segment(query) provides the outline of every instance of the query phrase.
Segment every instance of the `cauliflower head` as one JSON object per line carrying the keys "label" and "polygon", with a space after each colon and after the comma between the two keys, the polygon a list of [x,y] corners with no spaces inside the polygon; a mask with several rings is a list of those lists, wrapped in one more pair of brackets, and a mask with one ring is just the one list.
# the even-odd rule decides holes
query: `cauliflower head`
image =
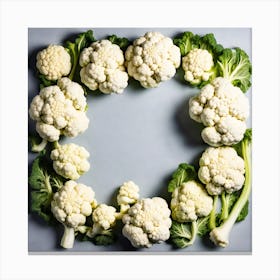
{"label": "cauliflower head", "polygon": [[181,58],[180,49],[174,45],[172,40],[158,32],[148,32],[143,36],[133,41],[133,44],[128,47],[125,53],[126,63],[128,74],[140,82],[141,85],[146,88],[153,88],[158,86],[160,82],[169,80],[176,74],[176,68],[180,67]]}
{"label": "cauliflower head", "polygon": [[122,51],[118,45],[112,43],[108,40],[102,40],[94,42],[89,46],[91,47],[86,48],[81,52],[79,60],[80,65],[82,68],[80,72],[81,80],[89,89],[94,90],[98,89],[102,92],[106,94],[117,93],[122,93],[128,84],[128,75],[125,70],[124,61],[124,55]]}
{"label": "cauliflower head", "polygon": [[184,223],[194,221],[198,219],[198,217],[203,217],[209,215],[212,209],[213,205],[213,200],[211,196],[209,196],[205,189],[202,185],[195,181],[189,181],[184,183],[179,187],[175,188],[172,194],[171,204],[170,205],[172,213],[172,218],[176,221]]}
{"label": "cauliflower head", "polygon": [[133,181],[129,181],[124,183],[123,184],[120,188],[117,197],[117,202],[120,207],[121,207],[120,212],[125,212],[129,209],[131,204],[133,204],[137,202],[139,198],[139,188]]}
{"label": "cauliflower head", "polygon": [[106,230],[114,226],[116,222],[117,215],[116,212],[116,208],[112,207],[114,206],[109,206],[105,204],[99,204],[94,210],[92,214],[92,219],[94,223],[99,225],[102,229]]}
{"label": "cauliflower head", "polygon": [[40,136],[50,142],[57,141],[62,134],[68,137],[74,137],[83,132],[88,128],[89,120],[85,113],[87,104],[83,89],[78,83],[74,82],[67,78],[63,78],[58,81],[57,85],[42,88],[39,94],[34,97],[30,105],[29,112],[30,117],[37,122],[36,125],[36,129]]}
{"label": "cauliflower head", "polygon": [[53,199],[51,203],[51,210],[56,219],[61,223],[65,224],[66,226],[74,229],[79,226],[84,225],[86,221],[86,217],[92,215],[92,209],[96,207],[97,203],[95,199],[95,192],[89,187],[83,184],[78,183],[72,180],[68,180],[59,190],[59,191],[54,194]]}
{"label": "cauliflower head", "polygon": [[189,104],[189,113],[191,118],[198,122],[203,123],[205,127],[202,131],[201,135],[204,141],[211,146],[216,147],[224,145],[229,146],[237,143],[242,140],[246,129],[246,120],[249,115],[249,103],[248,99],[238,87],[233,86],[229,80],[220,77],[213,80],[213,81],[202,88],[199,94],[190,99]]}
{"label": "cauliflower head", "polygon": [[89,170],[90,166],[88,159],[90,154],[84,147],[71,143],[70,144],[60,145],[56,148],[52,150],[50,156],[53,161],[53,167],[57,174],[58,174],[65,178],[73,180],[77,180],[80,176]]}
{"label": "cauliflower head", "polygon": [[137,248],[142,247],[151,247],[155,243],[160,243],[167,240],[170,236],[169,229],[171,227],[170,210],[165,200],[159,197],[155,197],[151,198],[145,198],[140,200],[129,209],[127,213],[123,216],[122,220],[124,224],[122,231],[123,235],[128,238],[132,245]]}
{"label": "cauliflower head", "polygon": [[57,80],[69,74],[71,70],[71,59],[70,55],[64,47],[59,45],[49,45],[49,46],[38,53],[36,59],[37,59],[36,66],[40,73],[44,75],[45,75],[48,80]]}
{"label": "cauliflower head", "polygon": [[211,70],[214,65],[212,54],[208,51],[204,49],[200,49],[196,48],[192,50],[187,54],[187,55],[182,58],[182,67],[185,73],[184,75],[184,79],[194,85],[199,84],[203,81],[208,81],[211,75]]}
{"label": "cauliflower head", "polygon": [[199,180],[204,183],[209,194],[214,195],[218,195],[225,191],[225,192],[230,193],[237,191],[241,189],[244,183],[245,179],[245,167],[244,160],[239,156],[234,148],[230,147],[218,147],[216,148],[210,147],[205,150],[200,159],[199,162],[200,167],[198,173]]}

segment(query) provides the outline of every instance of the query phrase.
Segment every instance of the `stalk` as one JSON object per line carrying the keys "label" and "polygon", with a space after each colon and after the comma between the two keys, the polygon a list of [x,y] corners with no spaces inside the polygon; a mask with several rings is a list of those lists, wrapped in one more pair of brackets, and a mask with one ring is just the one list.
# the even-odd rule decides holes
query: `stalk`
{"label": "stalk", "polygon": [[38,144],[32,143],[32,147],[31,148],[32,152],[40,152],[44,150],[48,142],[47,140],[43,139],[42,139],[41,143]]}
{"label": "stalk", "polygon": [[232,209],[229,215],[227,220],[226,220],[218,227],[214,229],[210,232],[210,239],[217,245],[222,247],[226,247],[229,243],[229,235],[233,226],[237,219],[241,211],[249,198],[251,190],[251,147],[250,143],[252,138],[246,136],[241,143],[241,151],[245,164],[245,180],[243,188],[240,196],[235,204]]}
{"label": "stalk", "polygon": [[228,211],[228,200],[224,191],[221,195],[222,210],[220,220],[223,221],[227,219],[229,214]]}
{"label": "stalk", "polygon": [[214,230],[212,229],[216,228],[216,212],[218,197],[216,194],[213,199],[213,207],[210,213],[209,222],[209,226],[210,230]]}
{"label": "stalk", "polygon": [[75,233],[74,228],[68,227],[65,224],[64,226],[64,233],[62,238],[61,241],[60,245],[64,248],[69,249],[69,248],[73,248],[75,237]]}

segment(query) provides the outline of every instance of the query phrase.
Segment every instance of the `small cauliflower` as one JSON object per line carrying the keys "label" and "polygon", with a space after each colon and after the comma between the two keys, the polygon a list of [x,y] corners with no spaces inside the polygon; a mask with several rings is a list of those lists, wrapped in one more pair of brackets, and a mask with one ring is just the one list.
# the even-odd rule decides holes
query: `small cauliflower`
{"label": "small cauliflower", "polygon": [[207,50],[194,48],[196,49],[191,50],[187,55],[182,58],[182,67],[185,72],[184,77],[185,80],[193,84],[198,84],[202,82],[200,81],[208,81],[211,75],[211,70],[214,65],[213,58],[211,54]]}
{"label": "small cauliflower", "polygon": [[159,197],[154,197],[152,198],[145,198],[140,200],[129,209],[127,213],[123,216],[122,220],[124,224],[122,231],[123,235],[128,238],[132,245],[137,248],[141,247],[145,247],[149,248],[155,243],[160,243],[167,240],[170,236],[169,229],[171,226],[170,211],[168,207],[167,202],[163,199]]}
{"label": "small cauliflower", "polygon": [[76,145],[77,144],[69,143],[71,144],[59,145],[54,149],[51,152],[50,156],[53,161],[53,167],[56,173],[67,179],[76,180],[83,174],[89,170],[90,166],[88,159],[90,154],[84,147]]}
{"label": "small cauliflower", "polygon": [[69,54],[66,49],[62,46],[58,45],[50,45],[45,49],[44,49],[37,54],[37,61],[36,66],[40,73],[44,75],[48,80],[54,81],[59,79],[69,74],[71,70],[71,58]]}
{"label": "small cauliflower", "polygon": [[78,83],[74,82],[67,78],[61,78],[55,86],[49,86],[42,89],[39,94],[34,97],[30,105],[29,112],[30,117],[37,122],[36,125],[36,130],[42,138],[50,142],[58,141],[60,135],[64,135],[68,137],[74,137],[83,132],[88,128],[89,120],[85,113],[87,105],[83,89]]}
{"label": "small cauliflower", "polygon": [[189,113],[191,118],[198,122],[203,123],[205,127],[202,131],[201,135],[204,141],[211,146],[217,147],[223,145],[230,146],[235,144],[242,140],[243,137],[246,130],[246,120],[249,115],[249,102],[247,98],[238,87],[233,86],[229,80],[219,77],[214,80],[202,88],[200,93],[189,100]]}
{"label": "small cauliflower", "polygon": [[172,213],[172,218],[177,221],[183,223],[197,220],[198,217],[203,217],[209,215],[212,209],[213,199],[208,195],[203,186],[195,181],[189,181],[184,183],[173,191],[172,196],[171,204],[170,205]]}
{"label": "small cauliflower", "polygon": [[205,150],[200,159],[199,162],[200,167],[198,172],[198,176],[200,180],[204,183],[209,194],[214,195],[221,195],[224,191],[227,193],[231,193],[240,190],[244,184],[245,176],[244,177],[245,169],[244,160],[239,156],[234,148],[230,147],[218,147],[216,148],[210,147]]}
{"label": "small cauliflower", "polygon": [[180,49],[174,45],[172,40],[158,32],[148,32],[143,36],[133,41],[133,44],[128,47],[125,53],[126,63],[128,74],[140,82],[141,85],[146,88],[153,88],[158,86],[160,82],[166,81],[172,78],[175,74],[177,69],[180,65],[181,56],[180,53]]}
{"label": "small cauliflower", "polygon": [[120,211],[121,213],[125,213],[130,207],[130,205],[135,203],[138,201],[139,197],[139,188],[133,181],[129,181],[124,183],[123,184],[120,188],[117,197],[117,202],[120,207]]}
{"label": "small cauliflower", "polygon": [[75,235],[75,231],[77,231],[79,227],[84,225],[86,221],[86,217],[92,215],[92,209],[96,207],[97,203],[95,199],[95,194],[93,190],[89,187],[83,184],[77,183],[71,179],[65,183],[54,195],[51,204],[51,210],[54,216],[58,221],[64,225],[64,234],[61,241],[61,246],[65,248],[72,248],[74,243]]}
{"label": "small cauliflower", "polygon": [[112,43],[108,40],[100,40],[102,41],[97,41],[91,44],[90,47],[86,48],[81,52],[79,60],[80,65],[82,68],[80,72],[81,80],[89,89],[94,90],[98,89],[102,92],[106,94],[117,93],[122,93],[128,84],[128,76],[125,71],[124,60],[124,55],[122,51],[118,45]]}

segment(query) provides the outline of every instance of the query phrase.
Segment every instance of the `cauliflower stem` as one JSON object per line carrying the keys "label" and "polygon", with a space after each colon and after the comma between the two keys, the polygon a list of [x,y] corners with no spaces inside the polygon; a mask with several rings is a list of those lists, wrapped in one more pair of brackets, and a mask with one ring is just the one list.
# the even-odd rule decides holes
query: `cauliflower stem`
{"label": "cauliflower stem", "polygon": [[243,188],[240,195],[233,207],[226,220],[224,220],[220,226],[213,229],[210,233],[210,238],[215,244],[219,246],[224,247],[228,246],[229,242],[229,235],[234,224],[238,219],[240,215],[243,211],[243,216],[247,214],[246,211],[243,210],[246,205],[250,195],[251,189],[251,145],[252,133],[251,129],[247,129],[243,140],[241,141],[240,146],[241,150],[241,154],[245,162],[245,180]]}
{"label": "cauliflower stem", "polygon": [[64,225],[64,233],[62,237],[60,245],[64,248],[66,249],[73,248],[75,237],[75,232],[74,228]]}

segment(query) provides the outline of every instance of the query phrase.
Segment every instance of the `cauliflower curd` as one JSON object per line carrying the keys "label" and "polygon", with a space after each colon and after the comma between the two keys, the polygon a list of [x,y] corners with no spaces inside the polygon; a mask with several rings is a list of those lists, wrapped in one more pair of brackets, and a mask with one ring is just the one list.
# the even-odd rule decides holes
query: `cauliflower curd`
{"label": "cauliflower curd", "polygon": [[219,77],[214,80],[202,88],[200,93],[189,100],[189,113],[191,118],[198,122],[202,122],[206,127],[202,131],[201,135],[204,141],[211,146],[215,147],[224,145],[231,146],[241,141],[246,130],[246,120],[249,115],[249,103],[248,99],[238,87],[233,86],[229,80]]}
{"label": "cauliflower curd", "polygon": [[195,48],[195,49],[191,50],[187,55],[182,58],[182,67],[185,72],[184,77],[184,79],[194,85],[198,84],[202,81],[208,81],[210,77],[211,73],[211,69],[214,65],[213,58],[211,54],[207,50]]}
{"label": "cauliflower curd", "polygon": [[61,175],[65,178],[73,180],[77,180],[80,176],[89,170],[90,166],[88,159],[90,155],[88,151],[84,147],[71,143],[70,144],[60,145],[55,149],[52,150],[50,156],[53,161],[53,167],[57,174]]}
{"label": "cauliflower curd", "polygon": [[42,89],[39,94],[34,97],[30,105],[29,112],[30,117],[37,122],[36,125],[36,129],[40,136],[50,142],[58,141],[61,134],[70,137],[74,137],[83,132],[88,128],[89,120],[85,113],[87,104],[83,89],[78,83],[73,82],[67,78],[61,78],[55,86],[49,86]]}
{"label": "cauliflower curd", "polygon": [[125,53],[126,63],[128,74],[140,82],[143,87],[148,88],[153,88],[158,86],[160,82],[170,80],[175,74],[177,69],[180,65],[181,58],[180,49],[174,45],[172,40],[158,32],[147,32],[145,35],[135,40],[132,45],[128,47]]}
{"label": "cauliflower curd", "polygon": [[141,199],[128,210],[127,214],[124,215],[122,219],[124,226],[122,232],[125,237],[129,239],[132,245],[137,248],[142,247],[151,247],[155,243],[160,243],[169,239],[170,234],[169,229],[171,226],[170,211],[168,207],[167,202],[163,199],[159,197],[149,198]]}
{"label": "cauliflower curd", "polygon": [[112,43],[108,40],[102,40],[93,43],[87,48],[86,48],[81,52],[79,60],[80,65],[82,68],[80,72],[81,80],[89,89],[94,90],[98,89],[102,92],[106,94],[117,93],[122,93],[128,84],[128,75],[125,70],[124,63],[124,56],[122,51],[118,45]]}
{"label": "cauliflower curd", "polygon": [[230,147],[220,147],[216,148],[210,147],[205,150],[200,159],[199,163],[200,167],[198,173],[199,179],[204,183],[209,194],[214,195],[220,195],[224,191],[228,193],[232,193],[241,189],[244,183],[245,179],[245,167],[244,160],[239,156],[234,148]]}
{"label": "cauliflower curd", "polygon": [[57,80],[69,74],[71,70],[71,58],[69,54],[66,49],[62,46],[58,45],[50,45],[45,49],[44,49],[38,53],[36,58],[37,58],[36,66],[40,73],[44,75],[45,75],[48,80]]}
{"label": "cauliflower curd", "polygon": [[184,183],[179,187],[175,188],[175,189],[172,193],[172,199],[170,205],[172,213],[172,218],[179,222],[188,222],[197,220],[198,217],[202,217],[206,216],[210,213],[212,209],[213,199],[208,194],[203,186],[195,181],[189,181]]}

